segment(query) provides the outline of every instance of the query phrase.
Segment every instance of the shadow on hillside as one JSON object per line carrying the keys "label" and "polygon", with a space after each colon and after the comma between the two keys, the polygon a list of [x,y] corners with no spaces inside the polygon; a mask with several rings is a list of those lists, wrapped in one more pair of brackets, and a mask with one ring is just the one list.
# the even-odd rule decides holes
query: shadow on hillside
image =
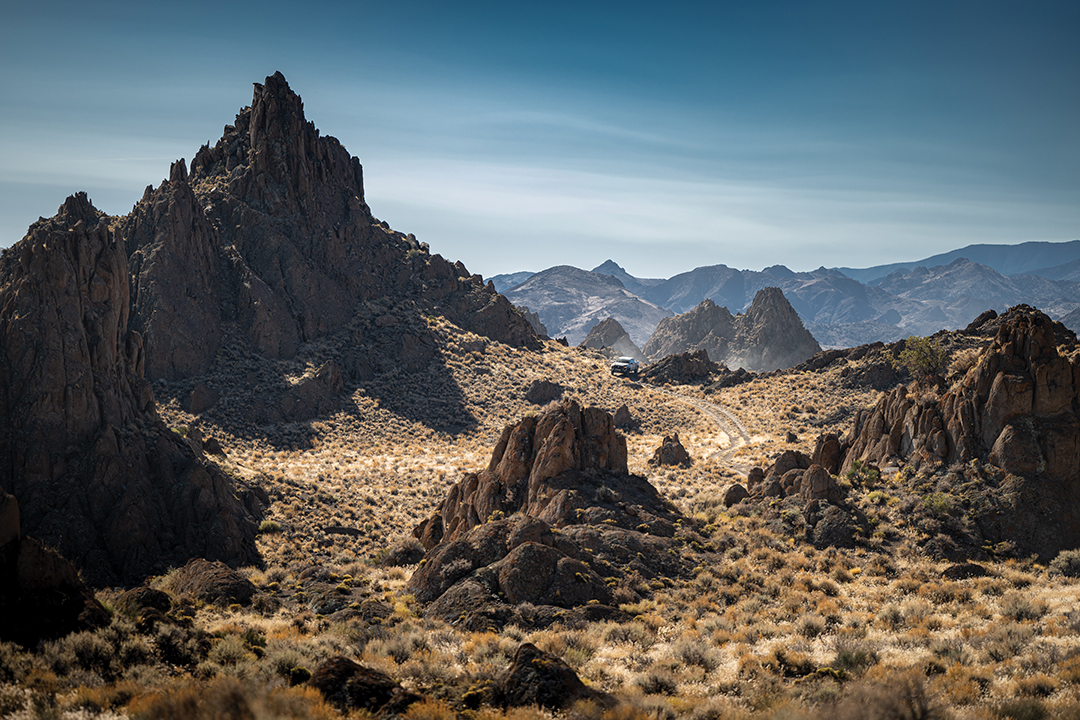
{"label": "shadow on hillside", "polygon": [[242,342],[226,342],[218,353],[212,371],[206,375],[173,382],[158,381],[153,389],[159,402],[183,409],[248,441],[264,440],[273,450],[303,450],[313,448],[316,439],[326,434],[326,428],[315,426],[330,421],[353,426],[360,435],[366,435],[365,426],[385,437],[408,433],[415,423],[437,432],[457,435],[474,430],[479,423],[469,408],[465,392],[455,379],[437,337],[418,314],[382,328],[371,323],[351,328],[302,348],[296,358],[287,361],[271,360],[250,351]]}

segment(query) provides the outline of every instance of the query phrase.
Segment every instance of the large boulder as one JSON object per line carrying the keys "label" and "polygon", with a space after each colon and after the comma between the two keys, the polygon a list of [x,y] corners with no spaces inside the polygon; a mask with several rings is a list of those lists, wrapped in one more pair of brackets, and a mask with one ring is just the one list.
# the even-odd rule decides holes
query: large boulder
{"label": "large boulder", "polygon": [[109,614],[81,579],[75,567],[53,550],[44,547],[34,539],[21,535],[17,499],[0,489],[0,640],[13,641],[31,649],[42,639],[55,638],[77,630],[91,629],[108,624]]}
{"label": "large boulder", "polygon": [[692,464],[692,458],[679,439],[678,432],[672,435],[663,437],[661,445],[655,450],[653,456],[648,460],[648,464],[659,467],[664,466],[681,466],[686,467]]}
{"label": "large boulder", "polygon": [[407,690],[385,673],[361,665],[345,657],[337,656],[329,659],[317,668],[308,681],[308,686],[319,691],[327,701],[341,711],[347,713],[359,711],[373,715],[399,716],[412,704],[422,699],[419,695]]}
{"label": "large boulder", "polygon": [[523,643],[518,647],[511,665],[497,683],[495,698],[498,703],[509,707],[537,706],[553,710],[565,709],[582,700],[591,701],[603,707],[609,707],[615,704],[614,698],[606,693],[587,687],[566,663],[557,657],[542,651],[530,643]]}

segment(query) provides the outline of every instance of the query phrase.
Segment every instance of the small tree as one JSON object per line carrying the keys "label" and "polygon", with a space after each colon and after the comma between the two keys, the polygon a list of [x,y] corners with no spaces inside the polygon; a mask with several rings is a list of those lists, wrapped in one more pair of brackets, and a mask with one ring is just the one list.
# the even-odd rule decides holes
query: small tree
{"label": "small tree", "polygon": [[906,369],[918,379],[925,379],[941,374],[947,364],[948,354],[938,341],[926,337],[916,336],[911,336],[906,339],[905,347],[893,361],[894,367],[898,369]]}

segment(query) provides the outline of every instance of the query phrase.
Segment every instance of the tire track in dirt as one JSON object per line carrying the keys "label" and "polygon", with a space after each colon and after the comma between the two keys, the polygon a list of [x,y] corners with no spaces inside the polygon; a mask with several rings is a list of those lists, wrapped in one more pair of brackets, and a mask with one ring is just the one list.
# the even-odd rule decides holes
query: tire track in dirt
{"label": "tire track in dirt", "polygon": [[749,432],[739,418],[729,410],[720,405],[685,396],[664,388],[656,388],[673,398],[698,410],[701,414],[715,422],[721,433],[728,437],[728,446],[719,448],[705,457],[709,460],[714,460],[744,474],[748,473],[751,466],[741,463],[736,463],[732,461],[733,454],[741,447],[748,444],[751,440]]}

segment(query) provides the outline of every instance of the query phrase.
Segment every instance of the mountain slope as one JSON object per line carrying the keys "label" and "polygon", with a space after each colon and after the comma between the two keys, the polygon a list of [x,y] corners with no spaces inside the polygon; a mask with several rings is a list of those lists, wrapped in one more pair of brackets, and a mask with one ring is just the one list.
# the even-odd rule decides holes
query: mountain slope
{"label": "mountain slope", "polygon": [[637,295],[641,296],[644,291],[663,282],[663,279],[655,279],[637,278],[631,275],[624,269],[612,260],[610,258],[599,266],[593,268],[592,272],[610,275],[619,279],[626,288]]}
{"label": "mountain slope", "polygon": [[1006,245],[974,244],[914,261],[881,265],[865,268],[855,268],[841,267],[836,269],[848,276],[865,283],[870,283],[897,271],[908,272],[920,266],[931,267],[948,264],[961,257],[992,268],[1005,275],[1029,273],[1041,268],[1049,268],[1080,259],[1080,240],[1066,242],[1030,242]]}
{"label": "mountain slope", "polygon": [[779,287],[760,289],[745,313],[733,316],[727,308],[718,306],[708,298],[689,312],[662,320],[643,350],[648,359],[654,362],[673,354],[705,350],[711,360],[723,363],[732,368],[744,368],[756,371],[768,371],[794,366],[822,350],[820,346],[803,324]]}
{"label": "mountain slope", "polygon": [[609,317],[615,317],[637,345],[644,344],[661,318],[671,316],[671,312],[639,298],[625,288],[619,280],[609,275],[591,272],[568,266],[557,266],[540,272],[506,293],[506,297],[514,304],[527,306],[538,314],[552,336],[566,336],[572,345],[580,344],[594,324]]}

